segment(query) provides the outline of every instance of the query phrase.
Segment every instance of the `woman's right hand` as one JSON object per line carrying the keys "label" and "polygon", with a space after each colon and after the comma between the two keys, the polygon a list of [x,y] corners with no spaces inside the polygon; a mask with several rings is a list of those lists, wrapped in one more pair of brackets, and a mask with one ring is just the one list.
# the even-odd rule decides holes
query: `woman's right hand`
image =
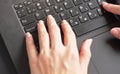
{"label": "woman's right hand", "polygon": [[[109,12],[113,13],[114,14],[120,15],[120,5],[111,4],[106,2],[103,2],[102,4],[104,9]],[[114,27],[116,28],[112,28],[110,32],[111,32],[112,35],[119,39],[120,39],[120,27]]]}

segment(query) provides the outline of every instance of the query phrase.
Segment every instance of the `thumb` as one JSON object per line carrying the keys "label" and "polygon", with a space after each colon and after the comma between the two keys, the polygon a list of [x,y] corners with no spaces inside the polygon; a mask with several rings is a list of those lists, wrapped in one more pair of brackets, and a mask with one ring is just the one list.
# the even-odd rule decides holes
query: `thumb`
{"label": "thumb", "polygon": [[82,66],[83,70],[86,70],[83,72],[87,72],[88,67],[91,56],[91,53],[90,48],[92,44],[93,39],[92,41],[92,39],[88,39],[84,41],[81,47],[80,52],[80,60],[81,68]]}
{"label": "thumb", "polygon": [[113,36],[119,39],[120,39],[120,28],[116,28],[118,27],[111,29],[111,31],[110,31]]}

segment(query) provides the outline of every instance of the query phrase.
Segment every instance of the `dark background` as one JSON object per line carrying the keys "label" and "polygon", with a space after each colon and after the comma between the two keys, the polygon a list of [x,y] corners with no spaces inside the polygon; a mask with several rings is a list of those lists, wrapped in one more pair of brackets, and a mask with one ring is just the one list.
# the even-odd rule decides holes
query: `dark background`
{"label": "dark background", "polygon": [[1,34],[0,37],[0,74],[16,74],[16,71],[13,64],[11,60],[8,52],[2,39]]}

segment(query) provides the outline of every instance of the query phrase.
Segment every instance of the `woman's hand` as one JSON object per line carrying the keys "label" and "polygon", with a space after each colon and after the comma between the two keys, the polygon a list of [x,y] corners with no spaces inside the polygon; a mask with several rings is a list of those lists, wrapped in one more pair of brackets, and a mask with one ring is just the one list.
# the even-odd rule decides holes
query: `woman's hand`
{"label": "woman's hand", "polygon": [[27,50],[29,61],[30,66],[31,74],[87,74],[88,66],[91,56],[90,48],[92,43],[92,39],[89,39],[83,42],[83,43],[80,50],[80,54],[79,55],[77,46],[76,42],[76,38],[75,35],[70,26],[64,19],[62,22],[61,26],[64,36],[64,40],[62,44],[62,41],[61,36],[60,29],[56,23],[55,19],[50,15],[49,15],[47,19],[47,21],[48,33],[45,27],[45,25],[43,21],[40,21],[38,24],[38,33],[40,49],[40,53],[37,52],[32,35],[29,33],[26,34],[26,44]]}
{"label": "woman's hand", "polygon": [[[113,13],[114,14],[120,15],[120,5],[118,5],[112,4],[105,2],[102,3],[104,9],[109,12]],[[111,34],[117,38],[120,39],[120,28],[118,27],[111,29]]]}

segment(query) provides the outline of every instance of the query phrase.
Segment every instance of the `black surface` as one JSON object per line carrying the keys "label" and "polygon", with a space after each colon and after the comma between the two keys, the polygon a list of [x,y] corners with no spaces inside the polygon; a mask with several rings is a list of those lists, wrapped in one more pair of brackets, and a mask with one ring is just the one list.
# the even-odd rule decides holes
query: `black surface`
{"label": "black surface", "polygon": [[7,50],[1,37],[1,34],[0,36],[0,74],[17,74],[13,64],[10,58]]}
{"label": "black surface", "polygon": [[120,40],[116,39],[112,36],[111,35],[109,32],[107,32],[101,35],[98,35],[100,36],[94,38],[94,42],[92,48],[92,59],[97,68],[99,72],[99,74],[120,74]]}
{"label": "black surface", "polygon": [[21,23],[19,22],[18,22],[17,18],[13,9],[11,6],[13,5],[13,3],[17,1],[18,2],[23,0],[0,0],[0,24],[1,27],[0,28],[1,35],[4,41],[6,46],[7,46],[8,53],[9,53],[13,63],[14,63],[15,67],[17,71],[17,74],[29,74],[30,70],[29,72],[29,64],[28,62],[26,50],[24,38],[25,38],[25,33],[23,32],[23,28],[20,27],[23,25],[18,25]]}

